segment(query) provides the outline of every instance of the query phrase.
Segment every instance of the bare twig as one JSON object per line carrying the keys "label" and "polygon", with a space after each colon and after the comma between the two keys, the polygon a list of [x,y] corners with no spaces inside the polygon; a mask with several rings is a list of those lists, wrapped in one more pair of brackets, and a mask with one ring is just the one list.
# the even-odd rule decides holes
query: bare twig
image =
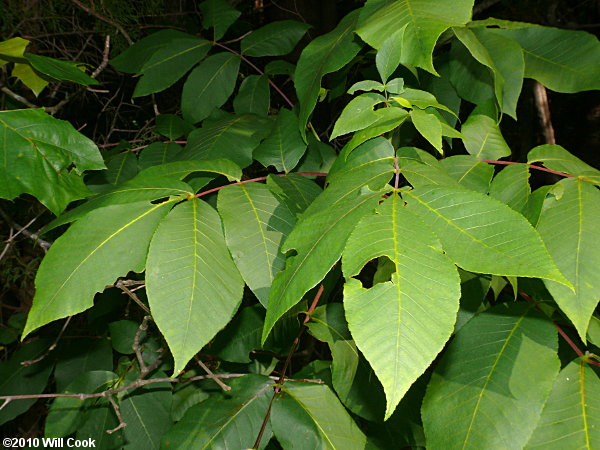
{"label": "bare twig", "polygon": [[134,342],[132,347],[135,353],[140,368],[141,378],[145,377],[148,372],[150,371],[146,365],[143,359],[142,351],[140,343],[142,333],[146,331],[148,327],[148,321],[153,319],[150,315],[146,315],[143,319],[134,337]]}
{"label": "bare twig", "polygon": [[36,105],[28,100],[24,97],[14,92],[7,87],[3,84],[0,84],[0,90],[14,99],[24,105],[30,108],[38,108],[40,107]]}
{"label": "bare twig", "polygon": [[214,381],[222,390],[226,391],[230,391],[231,387],[222,382],[219,378],[215,376],[215,375],[199,358],[195,358],[199,366],[206,372],[208,377]]}
{"label": "bare twig", "polygon": [[111,434],[127,426],[127,425],[124,421],[120,411],[119,405],[117,403],[114,399],[112,395],[107,395],[107,397],[112,406],[119,421],[119,422],[118,426],[113,429],[107,430],[106,431],[107,434]]}
{"label": "bare twig", "polygon": [[150,310],[138,297],[134,292],[132,292],[122,280],[118,280],[115,284],[114,286],[120,289],[126,294],[141,308],[148,314],[150,314]]}
{"label": "bare twig", "polygon": [[78,0],[70,0],[77,6],[98,19],[113,26],[122,34],[129,44],[129,45],[133,45],[133,41],[128,34],[121,25],[108,18],[103,16],[97,12],[93,9],[87,6]]}
{"label": "bare twig", "polygon": [[554,129],[551,120],[551,116],[547,93],[546,88],[540,83],[536,81],[534,85],[534,97],[543,130],[546,144],[556,144]]}
{"label": "bare twig", "polygon": [[59,341],[71,320],[73,316],[69,316],[66,320],[56,338],[52,344],[48,348],[41,356],[33,360],[22,361],[20,364],[24,366],[29,366],[38,362],[42,360],[47,357],[49,353],[53,351],[56,348]]}
{"label": "bare twig", "polygon": [[33,240],[46,252],[51,247],[51,242],[41,239],[38,234],[30,232],[26,229],[39,217],[39,215],[33,219],[25,226],[21,226],[12,220],[13,219],[0,208],[0,216],[5,220],[12,226],[19,231],[11,238],[13,239],[20,233]]}
{"label": "bare twig", "polygon": [[100,64],[96,69],[90,76],[95,79],[107,66],[109,61],[110,43],[110,35],[105,36],[105,45],[103,54],[103,58]]}

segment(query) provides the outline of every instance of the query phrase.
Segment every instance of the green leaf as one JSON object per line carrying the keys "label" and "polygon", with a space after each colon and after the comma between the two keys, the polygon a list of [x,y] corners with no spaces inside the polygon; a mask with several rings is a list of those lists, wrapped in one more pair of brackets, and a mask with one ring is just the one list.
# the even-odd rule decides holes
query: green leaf
{"label": "green leaf", "polygon": [[268,132],[270,123],[266,119],[250,115],[237,115],[214,121],[206,121],[201,128],[190,133],[187,144],[183,151],[177,155],[177,160],[210,160],[220,158],[226,158],[241,167],[246,167],[251,164],[253,151],[259,144],[264,132]]}
{"label": "green leaf", "polygon": [[172,142],[154,142],[141,151],[138,160],[138,167],[140,171],[149,167],[155,166],[167,163],[173,160],[175,155],[181,151],[181,146]]}
{"label": "green leaf", "polygon": [[25,64],[15,63],[12,71],[11,75],[17,78],[32,91],[35,95],[37,97],[49,83],[46,79],[42,78],[29,64]]}
{"label": "green leaf", "polygon": [[277,116],[276,122],[270,134],[254,151],[253,157],[266,167],[273,165],[277,171],[282,171],[288,173],[294,169],[306,151],[307,146],[302,137],[300,131],[298,118],[294,112],[286,109],[282,108]]}
{"label": "green leaf", "polygon": [[108,339],[104,338],[82,338],[68,342],[64,342],[57,350],[57,360],[54,372],[54,379],[57,391],[62,391],[67,388],[69,384],[81,374],[92,371],[110,371],[113,367],[113,354],[111,345]]}
{"label": "green leaf", "polygon": [[417,130],[439,153],[443,153],[442,148],[442,126],[439,118],[426,110],[416,109],[412,109],[410,112],[410,116],[413,124]]}
{"label": "green leaf", "polygon": [[365,144],[364,152],[348,162],[342,170],[330,177],[330,185],[310,206],[301,217],[282,247],[283,253],[295,249],[296,255],[288,257],[285,269],[277,274],[272,285],[262,339],[263,343],[277,319],[300,300],[305,293],[321,281],[340,257],[347,238],[360,218],[374,208],[383,194],[389,190],[384,188],[391,177],[393,169],[393,157],[384,155],[389,151],[393,150],[388,142],[382,138]]}
{"label": "green leaf", "polygon": [[288,54],[293,50],[300,40],[311,26],[305,23],[292,20],[285,20],[272,22],[252,32],[241,41],[241,53],[247,56],[259,57],[268,56],[279,56]]}
{"label": "green leaf", "polygon": [[494,29],[490,31],[512,39],[522,46],[525,57],[525,77],[535,79],[553,91],[571,93],[589,90],[600,89],[600,71],[597,62],[600,58],[600,43],[596,37],[589,33],[583,31],[567,30],[533,25],[525,28],[511,29]]}
{"label": "green leaf", "polygon": [[471,155],[456,155],[444,159],[440,161],[441,166],[445,168],[448,174],[460,184],[469,189],[485,194],[488,192],[494,172],[494,167],[487,163],[481,161],[477,158]]}
{"label": "green leaf", "polygon": [[120,400],[120,408],[123,420],[128,425],[123,429],[127,444],[127,449],[144,450],[160,448],[161,437],[170,429],[172,425],[170,412],[172,399],[171,383],[156,383],[131,392]]}
{"label": "green leaf", "polygon": [[[460,296],[459,279],[456,269],[451,261],[441,250],[441,244],[426,224],[402,204],[402,200],[396,195],[392,195],[377,210],[377,215],[364,217],[357,225],[347,242],[342,261],[346,283],[344,289],[344,304],[350,330],[359,348],[374,369],[385,390],[387,401],[385,419],[389,418],[404,395],[412,384],[425,370],[441,350],[453,331]],[[386,256],[395,263],[396,269],[390,282],[380,283],[369,289],[364,289],[359,281],[352,279],[368,261],[381,256]],[[410,239],[402,238],[410,234]]]}
{"label": "green leaf", "polygon": [[24,52],[30,41],[19,37],[8,39],[0,42],[0,65],[7,64],[13,58],[23,58]]}
{"label": "green leaf", "polygon": [[454,33],[467,48],[473,57],[480,63],[488,67],[493,72],[495,95],[501,110],[516,119],[516,106],[522,88],[525,63],[522,49],[520,45],[514,41],[485,28],[453,28]]}
{"label": "green leaf", "polygon": [[61,81],[71,81],[86,86],[99,84],[98,81],[88,75],[80,69],[81,63],[78,63],[70,61],[63,61],[44,56],[25,53],[24,55],[33,68],[37,71],[53,79]]}
{"label": "green leaf", "polygon": [[240,167],[229,159],[212,159],[214,160],[196,161],[177,161],[156,166],[143,170],[130,183],[137,181],[150,182],[157,177],[164,177],[182,179],[191,173],[198,172],[209,172],[225,176],[231,181],[240,181],[242,174]]}
{"label": "green leaf", "polygon": [[112,348],[116,351],[123,354],[134,354],[134,349],[135,337],[139,329],[139,323],[131,320],[121,320],[117,321],[111,322],[108,325]]}
{"label": "green leaf", "polygon": [[155,205],[145,202],[108,206],[94,210],[70,227],[68,231],[55,241],[42,262],[36,276],[36,292],[23,334],[23,338],[34,330],[57,319],[76,314],[85,310],[92,306],[95,293],[103,291],[106,285],[112,284],[118,276],[124,276],[130,271],[140,272],[144,270],[149,241],[159,222],[168,211],[171,201]]}
{"label": "green leaf", "polygon": [[219,192],[218,201],[218,209],[223,221],[226,242],[235,263],[245,281],[262,304],[266,307],[270,288],[276,273],[283,269],[285,265],[285,256],[280,249],[282,243],[295,225],[295,216],[285,203],[272,193],[266,185],[258,183],[246,183],[238,185],[226,187]]}
{"label": "green leaf", "polygon": [[[134,153],[128,150],[118,154],[113,158],[106,162],[107,170],[98,174],[98,179],[99,179],[106,183],[114,185],[118,185],[130,180],[136,176],[138,172],[137,159]],[[88,184],[101,184],[99,183],[94,183],[88,182]]]}
{"label": "green leaf", "polygon": [[245,363],[251,362],[249,355],[252,350],[261,348],[260,340],[264,318],[264,310],[261,306],[256,305],[242,308],[240,310],[224,330],[217,335],[209,347],[210,354],[214,355],[223,360],[232,362]]}
{"label": "green leaf", "polygon": [[[76,131],[70,123],[56,119],[39,109],[0,111],[0,177],[0,197],[11,199],[23,193],[28,193],[35,196],[54,213],[58,214],[73,200],[85,197],[90,193],[79,175],[83,170],[96,170],[105,168],[100,152],[92,141]],[[72,164],[76,166],[74,170],[69,170]]]}
{"label": "green leaf", "polygon": [[[163,438],[161,447],[182,448],[231,448],[240,449],[252,447],[259,431],[273,393],[272,391],[273,381],[264,376],[251,374],[232,380],[228,383],[232,390],[225,394],[216,395],[188,409],[182,420],[169,430]],[[267,443],[272,432],[267,424],[267,428],[264,438]]]}
{"label": "green leaf", "polygon": [[381,421],[385,407],[385,395],[382,387],[375,376],[372,368],[358,350],[349,332],[341,303],[330,303],[316,309],[311,316],[311,321],[307,324],[309,331],[315,338],[328,343],[332,356],[332,363],[331,368],[333,386],[341,401],[354,413],[370,421]]}
{"label": "green leaf", "polygon": [[505,276],[533,277],[554,280],[570,288],[571,284],[561,273],[552,259],[540,236],[524,217],[497,200],[470,190],[448,186],[435,186],[431,185],[418,188],[407,192],[403,191],[403,197],[410,207],[431,226],[441,241],[445,251],[458,266],[469,271]]}
{"label": "green leaf", "polygon": [[105,431],[112,430],[119,426],[119,422],[112,406],[107,399],[95,399],[94,405],[85,411],[82,424],[77,430],[75,437],[81,442],[91,439],[94,443],[95,447],[101,449],[112,449],[123,448],[125,443],[122,429],[110,434]]}
{"label": "green leaf", "polygon": [[533,164],[539,162],[543,162],[544,166],[549,169],[570,174],[570,175],[583,177],[597,184],[600,184],[600,171],[582,161],[578,158],[570,153],[560,145],[541,145],[532,149],[528,155],[528,163]]}
{"label": "green leaf", "polygon": [[587,333],[587,337],[588,341],[595,345],[596,347],[600,347],[600,318],[592,315],[589,325]]}
{"label": "green leaf", "polygon": [[560,366],[557,354],[557,333],[551,322],[524,303],[501,305],[472,319],[457,333],[433,374],[421,409],[428,447],[449,449],[514,448],[522,448],[534,429]]}
{"label": "green leaf", "polygon": [[558,183],[564,190],[561,197],[550,201],[542,211],[537,228],[549,251],[559,268],[574,287],[574,292],[562,285],[545,280],[546,286],[560,307],[575,326],[581,338],[585,343],[588,324],[600,298],[600,279],[596,270],[600,263],[599,220],[600,214],[600,193],[595,186],[579,179],[564,179]]}
{"label": "green leaf", "polygon": [[178,374],[192,357],[232,318],[240,303],[244,284],[226,246],[220,218],[215,210],[205,202],[193,198],[174,208],[161,223],[155,233],[149,248],[146,275],[146,286],[148,298],[154,320],[167,342],[175,360],[174,374]]}
{"label": "green leaf", "polygon": [[387,83],[388,78],[390,77],[399,65],[401,61],[401,55],[405,32],[408,25],[407,23],[386,39],[378,50],[376,56],[376,66],[383,83]]}
{"label": "green leaf", "polygon": [[344,17],[334,30],[311,41],[303,51],[298,62],[294,77],[296,90],[300,105],[299,120],[299,125],[303,138],[305,134],[305,127],[317,101],[321,87],[321,80],[324,75],[339,70],[352,60],[363,46],[354,39],[354,30],[359,13],[355,11]]}
{"label": "green leaf", "polygon": [[287,382],[283,387],[283,394],[274,401],[271,422],[275,436],[284,449],[304,448],[311,449],[361,450],[365,448],[366,438],[328,386],[295,382]]}
{"label": "green leaf", "polygon": [[368,0],[366,4],[361,10],[357,33],[363,40],[376,49],[381,49],[390,34],[390,30],[399,30],[406,26],[403,34],[400,55],[402,64],[419,67],[437,75],[432,63],[432,53],[438,39],[443,32],[453,26],[463,25],[470,21],[473,4],[473,0],[460,0],[452,2],[441,0]]}
{"label": "green leaf", "polygon": [[269,112],[270,100],[270,95],[268,78],[263,75],[249,75],[243,80],[238,93],[233,102],[234,110],[237,114],[254,114],[262,116],[266,116]]}
{"label": "green leaf", "polygon": [[[160,134],[172,140],[176,139],[183,136],[186,136],[195,129],[192,125],[181,118],[173,114],[161,114],[156,117],[156,124],[155,131]],[[161,143],[153,143],[157,145]]]}
{"label": "green leaf", "polygon": [[152,178],[135,178],[108,192],[91,198],[81,205],[59,216],[44,228],[44,233],[54,228],[79,219],[92,211],[105,206],[138,202],[144,200],[154,200],[169,196],[179,195],[177,196],[194,195],[191,187],[186,183],[169,178],[157,176]]}
{"label": "green leaf", "polygon": [[240,63],[239,57],[233,53],[223,52],[209,56],[192,71],[184,84],[183,88],[181,105],[184,119],[195,124],[208,117],[213,110],[223,105],[233,92],[238,74]]}
{"label": "green leaf", "polygon": [[466,122],[462,125],[461,132],[464,137],[464,144],[467,152],[481,159],[496,160],[510,155],[511,151],[504,139],[502,135],[498,124],[495,120],[488,116],[483,114],[477,114],[476,109],[468,118]]}
{"label": "green leaf", "polygon": [[[44,436],[50,438],[65,437],[77,431],[83,420],[83,413],[87,408],[92,407],[95,401],[94,399],[83,400],[78,398],[68,397],[61,397],[54,399],[49,409],[44,428]],[[67,386],[64,390],[60,389],[61,393],[71,394],[92,393],[101,392],[114,386],[118,380],[118,376],[114,372],[99,370],[86,372],[81,374]]]}
{"label": "green leaf", "polygon": [[379,82],[371,80],[364,80],[357,82],[350,87],[347,92],[348,94],[353,95],[357,91],[373,91],[373,90],[381,92],[385,91],[385,85]]}
{"label": "green leaf", "polygon": [[356,97],[349,102],[344,109],[336,122],[330,138],[332,140],[341,135],[365,128],[377,121],[380,117],[374,110],[375,106],[386,101],[385,97],[380,94],[369,92]]}
{"label": "green leaf", "polygon": [[521,212],[535,228],[539,222],[539,218],[543,209],[545,201],[549,193],[552,192],[555,187],[554,185],[547,185],[539,188],[532,193],[531,193],[525,206]]}
{"label": "green leaf", "polygon": [[522,212],[527,204],[531,192],[531,188],[529,184],[529,168],[524,164],[513,164],[505,167],[494,177],[489,190],[490,196],[495,198],[506,204],[516,211]]}
{"label": "green leaf", "polygon": [[304,212],[307,208],[323,190],[314,182],[303,176],[295,174],[288,174],[284,176],[269,175],[267,179],[266,185],[272,192],[280,197],[287,205],[290,210],[297,216]]}
{"label": "green leaf", "polygon": [[206,56],[211,47],[210,41],[180,32],[177,36],[169,36],[168,40],[150,56],[143,64],[139,71],[142,75],[136,86],[132,97],[138,97],[148,95],[152,93],[161,92],[174,84],[181,78],[195,65]]}
{"label": "green leaf", "polygon": [[207,0],[199,4],[203,17],[202,23],[204,28],[213,27],[213,40],[217,41],[217,40],[221,39],[231,24],[233,24],[241,14],[241,12],[235,9],[225,0]]}
{"label": "green leaf", "polygon": [[442,75],[448,78],[459,97],[470,102],[478,105],[486,101],[492,101],[497,102],[496,98],[495,86],[493,74],[489,68],[483,65],[471,55],[471,53],[459,39],[453,39],[449,54],[446,56],[447,62],[446,66],[441,65],[440,71],[445,71]]}
{"label": "green leaf", "polygon": [[541,415],[538,425],[526,446],[527,449],[535,448],[552,449],[579,448],[591,449],[600,446],[600,417],[597,406],[600,402],[600,381],[597,374],[582,358],[569,363],[560,373],[555,382],[550,396]]}
{"label": "green leaf", "polygon": [[[43,358],[39,362],[29,365],[22,365],[21,362],[34,360],[45,354],[51,342],[44,339],[28,343],[12,354],[7,361],[0,362],[0,395],[38,394],[44,391],[50,375],[54,366],[52,358]],[[0,412],[0,424],[4,424],[25,412],[35,403],[37,399],[21,399],[6,403]]]}

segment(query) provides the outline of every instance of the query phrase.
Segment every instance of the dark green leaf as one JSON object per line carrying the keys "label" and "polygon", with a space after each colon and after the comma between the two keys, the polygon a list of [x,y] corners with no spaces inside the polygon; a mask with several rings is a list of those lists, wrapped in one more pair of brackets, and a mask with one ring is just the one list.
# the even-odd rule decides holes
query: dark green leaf
{"label": "dark green leaf", "polygon": [[249,75],[243,80],[238,93],[233,102],[234,110],[237,114],[254,114],[262,116],[266,116],[269,112],[270,100],[270,95],[268,78],[263,75]]}
{"label": "dark green leaf", "polygon": [[192,125],[181,118],[173,114],[161,114],[156,117],[156,124],[155,131],[168,138],[174,140],[182,136],[187,136],[194,128]]}
{"label": "dark green leaf", "polygon": [[287,54],[291,52],[310,27],[308,24],[291,20],[280,21],[272,22],[252,32],[241,41],[241,53],[250,56],[259,57],[266,56],[279,56]]}
{"label": "dark green leaf", "polygon": [[86,86],[99,84],[98,81],[88,75],[80,69],[81,63],[78,63],[70,61],[63,61],[44,56],[25,53],[24,55],[35,70],[53,79],[61,81],[71,81]]}
{"label": "dark green leaf", "polygon": [[213,38],[215,41],[221,39],[231,24],[233,24],[242,13],[235,9],[225,0],[206,0],[200,4],[199,7],[203,15],[203,26],[206,28],[213,27]]}

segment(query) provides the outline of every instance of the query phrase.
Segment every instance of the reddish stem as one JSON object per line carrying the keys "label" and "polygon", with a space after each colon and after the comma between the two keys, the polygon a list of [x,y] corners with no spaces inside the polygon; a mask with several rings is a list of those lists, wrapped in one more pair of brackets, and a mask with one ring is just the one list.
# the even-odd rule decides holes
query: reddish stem
{"label": "reddish stem", "polygon": [[[264,75],[264,72],[244,56],[232,49],[218,42],[213,42],[214,45],[222,48],[238,56],[242,60],[250,66],[258,73],[261,75]],[[294,104],[281,90],[272,80],[267,77],[269,83],[279,94],[290,107],[290,108],[294,108]]]}
{"label": "reddish stem", "polygon": [[526,164],[530,168],[551,173],[561,176],[566,177],[574,177],[574,175],[569,174],[562,172],[552,170],[544,167],[538,166],[532,164],[517,162],[506,161],[492,160],[485,160],[481,160],[481,161],[493,164],[503,165],[520,164]]}

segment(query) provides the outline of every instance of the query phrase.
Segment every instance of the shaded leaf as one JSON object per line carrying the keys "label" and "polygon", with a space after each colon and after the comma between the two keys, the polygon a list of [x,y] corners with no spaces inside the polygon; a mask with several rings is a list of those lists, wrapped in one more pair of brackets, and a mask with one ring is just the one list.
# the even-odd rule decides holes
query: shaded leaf
{"label": "shaded leaf", "polygon": [[79,68],[84,64],[70,61],[63,61],[44,56],[25,53],[24,55],[33,68],[37,71],[53,79],[61,81],[71,81],[86,86],[99,84],[99,82],[85,73]]}
{"label": "shaded leaf", "polygon": [[57,391],[63,391],[74,380],[81,374],[92,371],[111,371],[113,367],[113,357],[111,345],[107,338],[101,338],[83,339],[84,338],[64,343],[57,349],[57,360],[54,372],[54,379]]}
{"label": "shaded leaf", "polygon": [[214,159],[202,161],[177,161],[151,167],[141,171],[131,183],[138,181],[142,183],[150,182],[157,177],[167,177],[171,178],[182,179],[191,173],[198,172],[206,172],[213,173],[225,176],[231,181],[240,181],[242,174],[240,167],[229,159]]}
{"label": "shaded leaf", "polygon": [[268,79],[266,76],[254,75],[249,75],[243,80],[238,93],[233,102],[234,110],[236,114],[254,114],[264,116],[268,115],[270,103],[270,95]]}
{"label": "shaded leaf", "polygon": [[523,302],[507,306],[501,305],[477,316],[464,325],[454,338],[433,374],[423,403],[422,414],[427,445],[433,448],[475,448],[522,448],[534,429],[560,366],[557,354],[557,333],[551,322]]}
{"label": "shaded leaf", "polygon": [[347,94],[353,95],[357,91],[376,91],[383,92],[385,89],[385,85],[379,82],[371,80],[364,80],[355,83],[348,89]]}
{"label": "shaded leaf", "polygon": [[199,6],[203,16],[203,20],[202,23],[204,28],[208,28],[213,27],[213,38],[215,41],[221,39],[226,32],[230,25],[234,23],[241,14],[241,12],[232,7],[226,0],[204,0]]}
{"label": "shaded leaf", "polygon": [[280,197],[287,205],[292,212],[297,216],[304,212],[312,202],[323,190],[314,182],[303,176],[291,173],[284,176],[279,176],[269,175],[267,179],[267,186],[272,192]]}
{"label": "shaded leaf", "polygon": [[172,161],[175,155],[181,151],[181,147],[177,144],[172,142],[154,142],[144,149],[142,151],[138,159],[138,168],[141,170],[154,166],[164,164]]}
{"label": "shaded leaf", "polygon": [[279,56],[289,54],[311,26],[305,23],[292,20],[285,20],[283,21],[275,21],[253,31],[241,41],[241,53],[248,56],[260,57],[265,56]]}
{"label": "shaded leaf", "polygon": [[240,303],[244,284],[226,246],[220,218],[215,210],[205,202],[193,198],[174,208],[161,223],[153,236],[148,255],[146,275],[146,287],[148,299],[154,320],[167,342],[175,360],[174,374],[178,374],[192,357],[232,318]]}
{"label": "shaded leaf", "polygon": [[218,201],[218,209],[223,221],[226,242],[235,263],[243,278],[262,304],[266,307],[269,296],[270,288],[276,273],[283,269],[285,265],[285,256],[281,251],[281,245],[294,226],[295,222],[295,216],[289,208],[262,183],[245,183],[238,185],[226,187],[219,192]]}
{"label": "shaded leaf", "polygon": [[534,148],[528,153],[528,163],[534,164],[538,162],[543,162],[544,166],[549,169],[570,174],[571,175],[584,177],[588,180],[600,185],[600,171],[589,165],[570,153],[565,149],[558,145],[542,145]]}
{"label": "shaded leaf", "polygon": [[155,131],[168,138],[174,140],[182,136],[186,136],[195,129],[192,125],[181,118],[173,114],[161,114],[156,117],[156,124]]}

